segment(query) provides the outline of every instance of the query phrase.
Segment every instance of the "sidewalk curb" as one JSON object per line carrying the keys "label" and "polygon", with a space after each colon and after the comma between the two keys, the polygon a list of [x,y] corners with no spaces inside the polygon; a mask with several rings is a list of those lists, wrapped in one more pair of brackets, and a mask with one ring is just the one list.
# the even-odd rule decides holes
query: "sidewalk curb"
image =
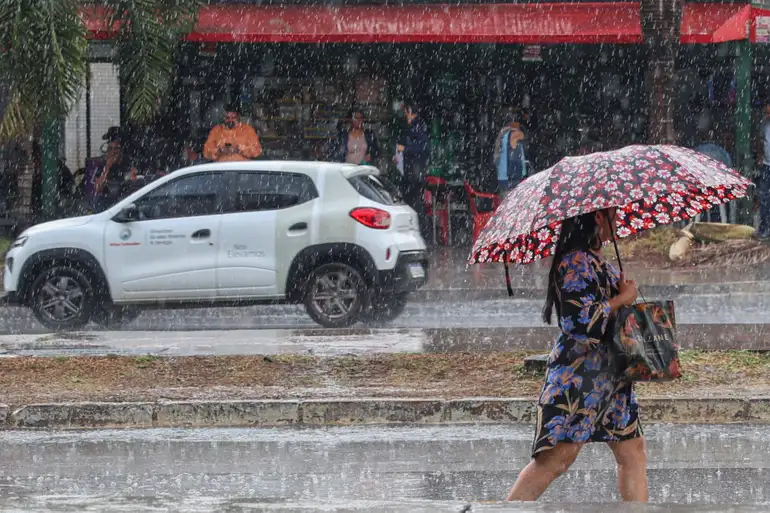
{"label": "sidewalk curb", "polygon": [[[766,281],[754,282],[733,282],[717,284],[690,284],[650,285],[640,284],[640,289],[648,299],[656,298],[675,299],[681,296],[699,295],[759,294],[770,293],[770,282]],[[418,302],[467,300],[476,301],[503,299],[508,299],[509,295],[505,288],[484,289],[472,288],[449,288],[445,289],[429,288],[422,288],[409,294],[412,300]],[[536,300],[544,300],[544,291],[540,288],[520,288],[513,288],[513,299]]]}
{"label": "sidewalk curb", "polygon": [[[536,402],[528,398],[495,398],[475,397],[459,399],[404,398],[279,400],[132,402],[121,403],[93,402],[10,406],[0,404],[0,429],[87,429],[110,428],[228,427],[342,426],[420,424],[533,424],[537,417]],[[744,398],[727,397],[681,398],[649,397],[640,400],[643,421],[653,423],[719,424],[726,423],[753,423],[770,424],[770,397]]]}

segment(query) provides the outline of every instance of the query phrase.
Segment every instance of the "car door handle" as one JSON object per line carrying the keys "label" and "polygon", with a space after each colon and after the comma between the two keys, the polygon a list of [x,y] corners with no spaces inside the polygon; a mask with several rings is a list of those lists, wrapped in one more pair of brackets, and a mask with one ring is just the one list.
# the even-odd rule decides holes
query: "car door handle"
{"label": "car door handle", "polygon": [[207,238],[211,236],[211,231],[208,229],[202,229],[197,231],[192,234],[192,239],[202,239]]}
{"label": "car door handle", "polygon": [[289,227],[289,231],[294,231],[307,230],[309,225],[305,222],[298,222]]}

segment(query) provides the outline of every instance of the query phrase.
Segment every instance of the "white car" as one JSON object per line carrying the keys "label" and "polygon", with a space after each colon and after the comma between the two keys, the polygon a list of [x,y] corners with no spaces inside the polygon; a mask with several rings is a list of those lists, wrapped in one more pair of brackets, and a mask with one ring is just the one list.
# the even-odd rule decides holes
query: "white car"
{"label": "white car", "polygon": [[182,169],[151,183],[102,213],[40,224],[22,232],[6,255],[4,273],[5,303],[30,307],[43,325],[54,330],[77,330],[92,320],[103,325],[131,321],[142,309],[237,305],[267,303],[303,303],[311,318],[325,327],[345,327],[362,320],[391,320],[403,311],[408,293],[426,284],[428,267],[425,243],[419,232],[417,214],[409,207],[398,202],[375,167],[328,163],[256,161],[208,164]]}

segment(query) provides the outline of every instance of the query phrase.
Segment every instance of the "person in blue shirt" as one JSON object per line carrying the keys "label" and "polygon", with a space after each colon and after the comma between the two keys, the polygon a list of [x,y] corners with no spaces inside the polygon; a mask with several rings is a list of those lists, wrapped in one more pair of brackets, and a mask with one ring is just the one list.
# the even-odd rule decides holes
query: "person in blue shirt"
{"label": "person in blue shirt", "polygon": [[[720,145],[715,142],[715,135],[713,130],[709,130],[703,138],[701,143],[694,148],[694,150],[707,156],[731,168],[733,167],[733,163],[730,154]],[[725,204],[711,209],[706,215],[708,221],[714,220],[723,222],[727,222],[727,208]]]}
{"label": "person in blue shirt", "polygon": [[494,158],[497,170],[497,176],[500,193],[504,193],[514,188],[526,178],[527,172],[526,153],[524,143],[525,134],[515,117],[508,116],[506,125],[501,132],[496,143]]}
{"label": "person in blue shirt", "polygon": [[695,147],[695,151],[702,153],[709,157],[722,163],[727,166],[732,168],[733,166],[732,160],[730,154],[721,146],[715,142],[714,131],[709,131],[701,143]]}

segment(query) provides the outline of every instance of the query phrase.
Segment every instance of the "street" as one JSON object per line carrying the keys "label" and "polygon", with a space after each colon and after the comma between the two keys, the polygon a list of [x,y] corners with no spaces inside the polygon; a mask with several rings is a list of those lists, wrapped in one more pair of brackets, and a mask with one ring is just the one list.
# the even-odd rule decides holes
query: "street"
{"label": "street", "polygon": [[[540,317],[543,304],[542,300],[502,299],[496,300],[413,302],[408,305],[404,314],[387,326],[393,328],[452,328],[456,327],[475,328],[539,327],[543,325]],[[240,329],[318,328],[301,306],[279,305],[232,308],[215,308],[172,310],[152,310],[144,312],[134,321],[125,328],[138,331],[155,330],[207,330]],[[769,322],[767,313],[770,309],[770,294],[735,293],[681,296],[675,300],[678,324],[704,323],[709,324],[739,323],[744,324]],[[1,310],[3,315],[0,319],[0,334],[45,333],[44,328],[37,323],[29,310],[21,308],[7,308]]]}
{"label": "street", "polygon": [[[46,432],[5,432],[0,447],[0,511],[13,511],[13,507],[43,502],[42,497],[58,497],[47,505],[49,511],[68,511],[81,500],[91,506],[77,511],[127,511],[130,504],[138,511],[169,511],[160,509],[139,509],[138,504],[158,508],[184,505],[184,511],[265,511],[256,505],[269,503],[274,506],[299,502],[353,507],[356,501],[408,501],[412,500],[474,502],[500,500],[529,456],[532,428],[528,426],[468,426],[414,427],[403,428],[255,429]],[[765,427],[748,425],[650,425],[645,429],[649,442],[649,477],[652,502],[698,505],[770,503],[770,453],[767,448],[770,437]],[[616,501],[614,462],[606,446],[588,446],[570,471],[556,482],[541,500],[547,503],[604,503]],[[107,504],[122,505],[125,509],[101,509]],[[524,508],[509,511],[549,511],[544,509]]]}
{"label": "street", "polygon": [[[541,300],[505,299],[501,300],[412,302],[404,314],[392,324],[375,327],[359,326],[343,330],[328,330],[315,325],[300,306],[263,306],[232,308],[147,311],[121,331],[94,330],[81,333],[51,334],[38,324],[27,309],[9,308],[0,319],[0,355],[58,356],[63,355],[154,354],[169,356],[266,354],[290,353],[329,356],[352,354],[407,352],[504,351],[524,349],[550,350],[557,328],[544,326],[540,318]],[[738,294],[727,295],[698,295],[682,296],[675,301],[678,326],[678,342],[682,348],[716,349],[752,349],[765,350],[770,348],[770,326],[767,313],[770,309],[770,294]]]}

